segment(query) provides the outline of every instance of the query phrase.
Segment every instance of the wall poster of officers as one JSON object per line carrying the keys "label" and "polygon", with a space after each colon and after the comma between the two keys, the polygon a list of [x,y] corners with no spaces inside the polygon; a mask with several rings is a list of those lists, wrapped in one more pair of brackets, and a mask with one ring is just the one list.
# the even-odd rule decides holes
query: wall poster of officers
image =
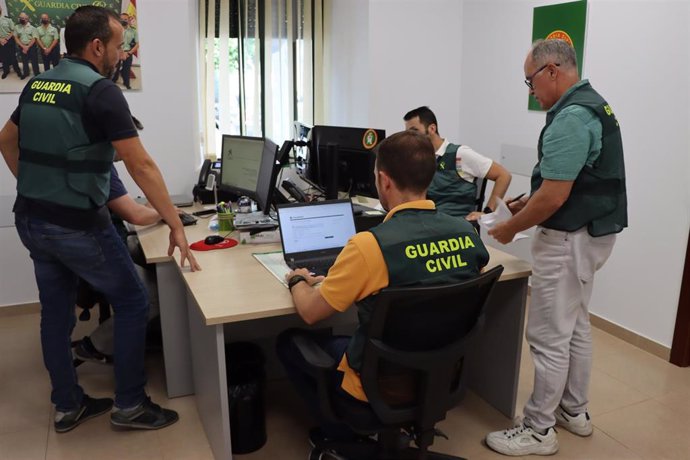
{"label": "wall poster of officers", "polygon": [[29,79],[56,66],[67,53],[64,37],[65,26],[67,19],[74,9],[84,5],[96,5],[112,9],[119,17],[124,29],[124,43],[119,62],[110,78],[124,90],[141,89],[141,61],[140,57],[136,0],[0,0],[0,93],[19,93]]}

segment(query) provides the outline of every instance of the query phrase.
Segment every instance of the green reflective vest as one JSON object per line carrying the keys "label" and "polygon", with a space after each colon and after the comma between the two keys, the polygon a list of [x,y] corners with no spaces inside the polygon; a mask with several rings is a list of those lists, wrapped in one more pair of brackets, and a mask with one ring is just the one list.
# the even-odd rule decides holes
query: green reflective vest
{"label": "green reflective vest", "polygon": [[444,213],[457,217],[465,217],[472,212],[476,210],[476,196],[477,192],[476,179],[472,182],[468,182],[458,175],[456,163],[456,156],[459,145],[449,144],[444,155],[437,159],[437,170],[427,191],[427,198],[435,202],[437,209]]}
{"label": "green reflective vest", "polygon": [[[397,212],[387,221],[369,230],[374,236],[380,248],[387,267],[390,287],[439,284],[456,282],[476,276],[489,259],[488,253],[483,243],[470,223],[463,219],[450,216],[436,210],[405,209]],[[371,295],[357,303],[359,324],[349,343],[347,351],[347,362],[352,369],[360,371],[366,334],[377,295]]]}
{"label": "green reflective vest", "polygon": [[33,78],[28,84],[20,100],[20,123],[19,127],[20,149],[17,189],[19,194],[27,198],[36,199],[80,209],[98,208],[105,204],[109,193],[110,169],[114,156],[114,150],[110,142],[91,143],[82,122],[82,115],[86,98],[93,85],[103,77],[89,66],[70,59],[63,59],[58,66]]}
{"label": "green reflective vest", "polygon": [[[595,113],[602,123],[602,148],[599,156],[592,166],[585,165],[575,180],[568,200],[554,214],[541,224],[545,228],[566,231],[574,231],[587,225],[589,235],[597,237],[622,231],[627,225],[627,202],[623,150],[619,124],[612,110],[606,101],[588,83],[569,94],[556,111],[547,113],[546,124],[541,133],[538,145],[538,158],[540,162],[543,155],[542,148],[544,133],[558,113],[564,108],[570,105],[579,105],[589,108]],[[530,193],[534,194],[543,182],[538,162],[533,171]]]}

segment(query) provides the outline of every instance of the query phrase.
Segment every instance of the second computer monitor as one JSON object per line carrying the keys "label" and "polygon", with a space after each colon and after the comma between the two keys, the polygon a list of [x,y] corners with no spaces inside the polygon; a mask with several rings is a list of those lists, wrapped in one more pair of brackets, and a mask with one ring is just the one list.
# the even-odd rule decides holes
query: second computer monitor
{"label": "second computer monitor", "polygon": [[220,185],[221,189],[229,191],[239,195],[245,195],[253,199],[265,213],[269,212],[275,180],[277,147],[271,140],[262,138],[227,135],[223,135],[221,156],[222,160]]}
{"label": "second computer monitor", "polygon": [[307,177],[323,189],[328,199],[337,198],[338,192],[347,192],[350,196],[359,195],[378,197],[376,189],[374,172],[375,158],[374,148],[385,138],[385,131],[378,129],[326,126],[314,126],[311,130],[309,165],[307,169]]}

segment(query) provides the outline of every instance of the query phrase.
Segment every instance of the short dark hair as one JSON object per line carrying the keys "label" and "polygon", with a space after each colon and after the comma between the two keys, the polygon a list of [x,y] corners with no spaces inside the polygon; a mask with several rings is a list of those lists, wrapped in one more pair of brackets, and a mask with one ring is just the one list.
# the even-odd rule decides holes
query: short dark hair
{"label": "short dark hair", "polygon": [[438,134],[438,125],[436,117],[434,113],[430,110],[428,106],[422,106],[407,112],[403,118],[404,121],[408,121],[416,117],[419,117],[421,123],[427,128],[432,124],[435,124],[437,128],[436,131]]}
{"label": "short dark hair", "polygon": [[120,19],[112,10],[101,7],[89,5],[85,5],[78,8],[72,13],[66,23],[65,36],[65,42],[68,55],[77,55],[83,52],[89,42],[97,38],[101,40],[104,44],[108,43],[112,36],[112,30],[110,26],[110,20],[113,19],[119,23]]}
{"label": "short dark hair", "polygon": [[420,193],[426,191],[432,181],[436,168],[435,151],[431,142],[427,136],[417,132],[406,130],[392,135],[383,140],[377,148],[376,159],[377,169],[386,173],[396,184],[399,189]]}

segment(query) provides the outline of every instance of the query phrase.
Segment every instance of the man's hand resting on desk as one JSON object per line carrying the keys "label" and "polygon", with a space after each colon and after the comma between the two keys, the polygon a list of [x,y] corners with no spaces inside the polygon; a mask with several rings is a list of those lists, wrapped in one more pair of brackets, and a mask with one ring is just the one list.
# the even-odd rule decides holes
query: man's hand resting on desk
{"label": "man's hand resting on desk", "polygon": [[307,269],[303,268],[300,268],[293,270],[286,274],[285,279],[287,283],[293,276],[298,275],[304,277],[305,281],[308,285],[313,286],[321,282],[325,279],[325,276],[313,276]]}
{"label": "man's hand resting on desk", "polygon": [[321,294],[320,289],[312,288],[316,284],[321,282],[326,278],[323,276],[313,276],[306,268],[299,268],[288,273],[285,278],[289,286],[295,307],[299,315],[307,324],[312,325],[336,313],[336,310],[328,304]]}
{"label": "man's hand resting on desk", "polygon": [[172,255],[176,246],[180,251],[180,266],[184,267],[186,259],[188,261],[192,272],[201,270],[201,268],[190,249],[182,226],[180,224],[179,228],[171,229],[169,238],[170,242],[168,252],[168,256],[172,256]]}

